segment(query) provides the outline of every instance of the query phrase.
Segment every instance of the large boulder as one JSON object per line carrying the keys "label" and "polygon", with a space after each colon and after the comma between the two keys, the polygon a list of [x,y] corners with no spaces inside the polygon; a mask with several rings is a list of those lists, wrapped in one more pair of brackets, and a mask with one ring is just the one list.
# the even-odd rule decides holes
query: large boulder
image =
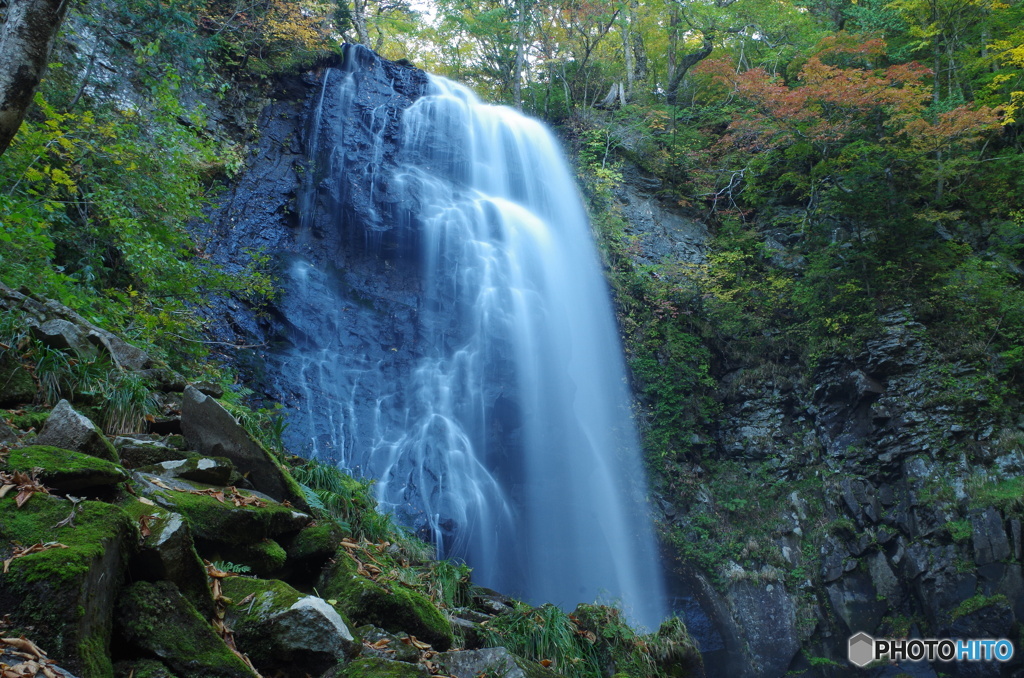
{"label": "large boulder", "polygon": [[234,632],[237,647],[249,656],[258,670],[267,675],[280,673],[301,678],[306,675],[316,675],[358,653],[361,646],[340,614],[326,601],[316,596],[302,594],[282,581],[232,577],[222,580],[223,593],[230,600],[225,619]]}
{"label": "large boulder", "polygon": [[303,493],[298,485],[277,461],[256,441],[248,433],[223,406],[194,387],[190,386],[185,389],[182,404],[181,422],[182,432],[191,446],[205,456],[224,457],[233,462],[238,470],[247,475],[255,488],[279,501],[287,501],[300,508],[307,508]]}
{"label": "large boulder", "polygon": [[[32,495],[20,508],[16,507],[15,492],[0,499],[0,560],[11,559],[8,572],[0,577],[0,611],[10,616],[11,628],[4,634],[16,637],[21,634],[45,640],[44,647],[51,658],[82,678],[108,678],[112,672],[110,660],[110,637],[115,597],[124,577],[125,567],[137,534],[131,518],[119,508],[101,502],[85,501],[75,505],[71,501],[43,494]],[[35,545],[36,550],[19,558],[16,543],[28,547]]]}
{"label": "large boulder", "polygon": [[88,418],[74,410],[67,400],[61,400],[53,410],[35,441],[39,445],[57,447],[80,452],[116,463],[120,460],[114,448],[96,425]]}
{"label": "large boulder", "polygon": [[96,355],[96,347],[89,340],[86,334],[74,323],[61,319],[51,319],[31,328],[31,335],[49,348],[61,350],[71,350],[83,357]]}
{"label": "large boulder", "polygon": [[253,678],[254,674],[239,657],[235,655],[213,628],[180,593],[175,585],[168,581],[155,582],[137,582],[125,590],[118,602],[116,634],[122,651],[134,652],[138,655],[157,658],[181,678]]}
{"label": "large boulder", "polygon": [[334,559],[321,576],[317,589],[326,598],[338,600],[341,608],[349,618],[360,624],[371,624],[395,633],[404,632],[429,643],[441,652],[454,645],[454,638],[449,621],[426,597],[419,593],[392,582],[388,584],[371,579],[358,573],[356,565],[344,549],[339,549]]}

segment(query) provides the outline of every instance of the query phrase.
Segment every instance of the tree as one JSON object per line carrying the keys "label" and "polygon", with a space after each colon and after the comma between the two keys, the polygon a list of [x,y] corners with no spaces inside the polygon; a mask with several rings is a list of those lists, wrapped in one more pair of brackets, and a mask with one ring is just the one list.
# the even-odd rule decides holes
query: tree
{"label": "tree", "polygon": [[56,35],[67,12],[69,0],[11,0],[7,8],[7,16],[0,34],[0,154],[6,151],[22,122],[36,90],[45,73]]}

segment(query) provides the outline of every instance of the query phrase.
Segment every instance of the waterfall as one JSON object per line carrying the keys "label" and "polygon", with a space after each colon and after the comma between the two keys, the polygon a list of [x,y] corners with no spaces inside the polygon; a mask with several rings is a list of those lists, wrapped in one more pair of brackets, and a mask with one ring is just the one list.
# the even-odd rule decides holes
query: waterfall
{"label": "waterfall", "polygon": [[[361,48],[349,48],[344,70],[329,73],[312,117],[313,172],[300,199],[300,223],[310,244],[321,238],[338,245],[330,266],[306,256],[294,260],[287,275],[286,307],[292,329],[287,346],[279,350],[282,375],[292,394],[290,441],[361,476],[375,479],[379,506],[435,543],[441,556],[461,558],[474,568],[474,581],[535,603],[553,602],[569,609],[579,602],[619,602],[632,620],[654,628],[665,614],[662,578],[647,509],[637,436],[632,423],[620,342],[594,241],[576,186],[556,141],[542,124],[506,107],[484,105],[465,86],[431,76],[420,96],[404,101],[375,56]],[[365,297],[372,267],[390,279],[377,301]],[[393,319],[403,312],[410,319],[406,327]]]}

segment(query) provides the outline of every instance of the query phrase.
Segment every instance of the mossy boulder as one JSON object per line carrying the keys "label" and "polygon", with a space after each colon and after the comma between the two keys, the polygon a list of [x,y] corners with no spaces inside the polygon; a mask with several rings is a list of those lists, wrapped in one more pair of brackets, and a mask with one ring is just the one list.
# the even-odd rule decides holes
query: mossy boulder
{"label": "mossy boulder", "polygon": [[172,582],[137,582],[125,590],[118,602],[115,634],[124,652],[132,652],[141,657],[156,657],[180,678],[253,678],[253,673],[238,656],[232,652],[211,626],[181,594]]}
{"label": "mossy boulder", "polygon": [[53,659],[82,678],[109,678],[113,671],[110,661],[110,633],[116,593],[122,581],[129,556],[137,537],[132,519],[118,507],[99,502],[87,501],[78,504],[73,521],[61,527],[55,527],[72,513],[73,505],[70,501],[49,495],[34,495],[21,507],[17,509],[13,493],[0,500],[0,561],[14,556],[15,545],[60,544],[68,548],[54,547],[12,560],[8,573],[0,576],[0,610],[9,614],[13,627],[8,633],[15,636],[31,628],[31,637],[45,640],[44,647]]}
{"label": "mossy boulder", "polygon": [[353,560],[343,549],[339,549],[333,561],[324,571],[318,584],[318,590],[327,598],[337,600],[348,617],[360,624],[371,624],[392,632],[405,632],[431,644],[439,651],[446,650],[454,644],[454,637],[448,619],[424,595],[393,582],[386,585],[359,574]]}
{"label": "mossy boulder", "polygon": [[10,351],[0,352],[0,407],[12,407],[32,403],[37,395],[37,387],[32,375],[22,362],[14,357]]}
{"label": "mossy boulder", "polygon": [[[184,450],[184,439],[180,436],[168,436],[164,439],[145,439],[125,437],[115,438],[113,442],[124,466],[131,469],[137,469],[164,462],[201,457],[197,452]],[[181,445],[176,444],[175,439],[180,439]]]}
{"label": "mossy boulder", "polygon": [[424,666],[405,662],[388,660],[379,658],[360,658],[346,665],[324,674],[323,678],[428,678],[430,674]]}
{"label": "mossy boulder", "polygon": [[29,472],[35,469],[41,469],[40,478],[47,486],[66,492],[90,492],[108,488],[126,480],[128,476],[127,472],[120,466],[105,460],[82,453],[54,447],[37,445],[11,450],[5,466],[11,470]]}
{"label": "mossy boulder", "polygon": [[144,536],[136,553],[129,566],[133,579],[155,582],[162,580],[170,580],[204,617],[211,617],[214,613],[214,602],[207,580],[205,568],[197,553],[191,532],[183,516],[154,505],[147,504],[128,495],[120,506],[139,524],[145,524],[149,534]]}
{"label": "mossy boulder", "polygon": [[240,650],[246,653],[261,672],[269,675],[280,673],[301,678],[307,674],[316,675],[358,653],[361,646],[338,611],[321,598],[303,594],[282,581],[231,577],[222,581],[223,594],[232,601],[227,610],[226,621],[234,629],[236,643]]}
{"label": "mossy boulder", "polygon": [[120,461],[115,449],[99,428],[87,417],[76,411],[67,400],[61,400],[52,410],[35,442],[39,445],[52,446],[77,451],[116,463]]}
{"label": "mossy boulder", "polygon": [[234,473],[234,466],[231,461],[225,458],[194,457],[185,459],[169,460],[138,468],[139,471],[167,478],[176,478],[214,485],[227,485]]}
{"label": "mossy boulder", "polygon": [[[362,657],[376,657],[384,659],[414,663],[418,662],[421,656],[421,651],[409,642],[403,642],[403,637],[389,632],[369,624],[357,628],[356,632],[363,641],[364,645],[362,652]],[[405,640],[409,640],[406,635]],[[387,642],[382,644],[382,640]]]}
{"label": "mossy boulder", "polygon": [[332,521],[322,521],[317,524],[306,527],[287,545],[286,550],[290,559],[300,562],[307,561],[319,562],[321,565],[331,558],[337,550],[341,541],[348,533]]}
{"label": "mossy boulder", "polygon": [[[150,499],[163,508],[184,515],[195,538],[233,545],[248,545],[281,535],[298,532],[311,520],[309,516],[279,503],[260,493],[236,490],[238,496],[244,499],[259,499],[261,505],[236,506],[226,493],[222,502],[215,494],[225,492],[225,488],[171,478],[161,478],[137,471],[133,476],[133,485],[137,493]],[[210,494],[195,494],[203,491]]]}
{"label": "mossy boulder", "polygon": [[283,547],[277,542],[271,539],[264,539],[250,544],[216,544],[201,542],[200,549],[211,560],[231,562],[249,567],[252,573],[260,577],[266,578],[280,574],[284,568],[287,560],[287,554]]}

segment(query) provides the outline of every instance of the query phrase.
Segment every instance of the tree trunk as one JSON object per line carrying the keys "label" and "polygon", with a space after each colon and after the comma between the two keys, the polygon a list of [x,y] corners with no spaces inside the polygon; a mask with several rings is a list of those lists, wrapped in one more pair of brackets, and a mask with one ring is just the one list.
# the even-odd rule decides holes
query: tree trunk
{"label": "tree trunk", "polygon": [[703,44],[701,48],[684,56],[676,62],[674,70],[666,91],[667,102],[671,105],[675,105],[678,94],[678,90],[683,78],[691,67],[695,65],[705,58],[710,55],[713,49],[713,43],[709,37],[703,36]]}
{"label": "tree trunk", "polygon": [[0,155],[6,150],[17,132],[39,84],[44,76],[56,35],[66,14],[69,0],[11,0],[7,9],[7,16],[0,33]]}
{"label": "tree trunk", "polygon": [[513,77],[513,84],[514,100],[515,106],[518,110],[522,110],[522,76],[525,57],[525,26],[526,0],[519,0],[516,4],[517,9],[516,26],[516,48],[515,63]]}
{"label": "tree trunk", "polygon": [[366,16],[366,0],[353,0],[352,5],[352,22],[356,32],[359,43],[370,49],[370,38],[367,25]]}

